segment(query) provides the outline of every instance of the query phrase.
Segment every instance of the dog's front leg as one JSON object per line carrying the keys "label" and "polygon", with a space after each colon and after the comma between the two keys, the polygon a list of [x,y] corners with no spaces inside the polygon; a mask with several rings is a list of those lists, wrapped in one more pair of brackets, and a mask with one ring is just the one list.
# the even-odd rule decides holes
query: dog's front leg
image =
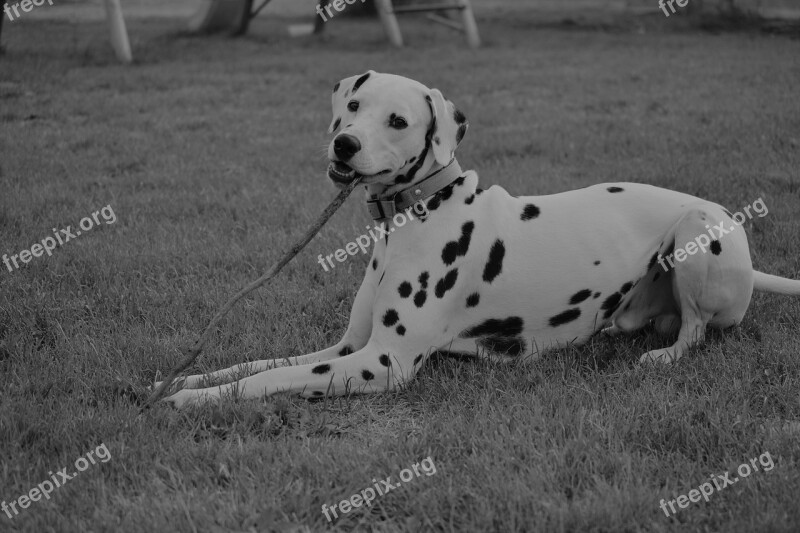
{"label": "dog's front leg", "polygon": [[[192,375],[176,380],[184,388],[197,388],[206,382],[229,382],[241,377],[284,366],[295,366],[321,362],[348,355],[364,347],[369,339],[372,328],[372,305],[378,283],[376,269],[370,265],[377,264],[375,255],[367,268],[367,273],[356,295],[351,312],[348,328],[340,341],[333,346],[319,351],[301,356],[253,361],[236,365],[210,373]],[[157,388],[161,382],[156,382],[153,387]]]}
{"label": "dog's front leg", "polygon": [[295,392],[308,399],[327,395],[340,396],[350,393],[364,393],[392,390],[413,378],[430,349],[420,344],[413,349],[408,345],[391,350],[381,346],[379,342],[369,341],[365,347],[347,356],[316,364],[276,368],[245,378],[234,383],[203,389],[184,389],[163,400],[179,408],[210,401],[215,402],[221,397],[235,393],[242,398],[256,398],[283,392]]}

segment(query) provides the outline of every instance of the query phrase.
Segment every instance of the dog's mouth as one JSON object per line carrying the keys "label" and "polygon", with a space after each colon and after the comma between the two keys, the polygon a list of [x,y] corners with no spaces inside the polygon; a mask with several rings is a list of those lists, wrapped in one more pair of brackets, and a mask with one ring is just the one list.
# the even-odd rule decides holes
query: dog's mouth
{"label": "dog's mouth", "polygon": [[[347,184],[357,177],[358,172],[348,165],[340,161],[332,161],[329,166],[327,173],[329,178],[335,182],[342,184]],[[390,169],[379,171],[375,176],[392,173]],[[364,176],[365,178],[370,176]]]}
{"label": "dog's mouth", "polygon": [[328,177],[336,182],[346,184],[351,182],[356,176],[356,171],[346,164],[339,161],[332,161],[328,168]]}

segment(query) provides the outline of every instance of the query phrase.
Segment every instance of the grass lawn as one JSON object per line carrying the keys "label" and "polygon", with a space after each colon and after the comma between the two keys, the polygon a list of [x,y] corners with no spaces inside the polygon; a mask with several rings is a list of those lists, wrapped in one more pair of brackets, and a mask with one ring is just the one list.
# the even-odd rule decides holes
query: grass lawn
{"label": "grass lawn", "polygon": [[[0,57],[0,254],[16,254],[108,205],[116,217],[12,272],[0,265],[0,497],[10,503],[103,443],[112,455],[10,518],[0,511],[0,531],[488,531],[799,531],[800,520],[800,299],[757,293],[741,327],[710,335],[707,342],[671,367],[638,365],[639,354],[672,343],[651,330],[548,354],[534,363],[503,366],[441,357],[432,359],[406,391],[313,404],[288,396],[179,413],[161,405],[138,416],[138,402],[158,372],[167,372],[229,296],[268,268],[336,193],[324,176],[331,87],[338,79],[371,69],[403,74],[440,89],[464,111],[472,125],[458,153],[461,167],[477,169],[484,187],[498,183],[514,194],[545,194],[607,181],[640,181],[702,196],[736,211],[762,197],[770,213],[746,224],[757,269],[800,279],[800,41],[757,33],[719,34],[673,31],[656,15],[644,26],[542,24],[533,14],[495,12],[479,20],[485,47],[473,53],[451,31],[414,18],[400,21],[410,47],[390,50],[376,21],[333,21],[320,39],[288,39],[285,20],[258,19],[245,39],[186,37],[175,20],[130,21],[136,65],[119,67],[107,49],[103,24],[32,21],[4,25],[5,56]],[[315,259],[353,240],[371,222],[357,193],[273,284],[232,311],[191,373],[256,359],[299,355],[332,345],[343,332],[368,257],[359,255],[325,273]],[[667,518],[658,505],[737,468],[769,451],[775,468],[756,472]],[[420,476],[329,523],[321,511],[429,457],[437,472]]]}

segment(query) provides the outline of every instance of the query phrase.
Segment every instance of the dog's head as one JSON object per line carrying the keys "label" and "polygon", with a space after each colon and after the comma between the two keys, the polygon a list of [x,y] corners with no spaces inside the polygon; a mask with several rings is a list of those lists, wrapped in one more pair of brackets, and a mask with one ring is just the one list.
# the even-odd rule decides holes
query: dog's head
{"label": "dog's head", "polygon": [[356,173],[364,176],[362,183],[384,189],[401,184],[409,184],[424,177],[435,165],[443,166],[449,163],[468,126],[465,116],[436,89],[431,89],[413,80],[400,76],[371,71],[342,80],[333,87],[332,104],[333,118],[328,132],[335,135],[328,148],[330,163],[327,176],[340,187],[353,180]]}

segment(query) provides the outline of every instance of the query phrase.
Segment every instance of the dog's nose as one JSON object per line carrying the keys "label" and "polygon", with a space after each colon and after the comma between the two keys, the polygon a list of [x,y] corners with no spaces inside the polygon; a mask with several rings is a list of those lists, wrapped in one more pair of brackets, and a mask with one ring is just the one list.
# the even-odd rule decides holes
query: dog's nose
{"label": "dog's nose", "polygon": [[348,134],[341,134],[334,139],[334,152],[339,159],[343,161],[347,161],[353,157],[361,148],[361,144],[357,138]]}

